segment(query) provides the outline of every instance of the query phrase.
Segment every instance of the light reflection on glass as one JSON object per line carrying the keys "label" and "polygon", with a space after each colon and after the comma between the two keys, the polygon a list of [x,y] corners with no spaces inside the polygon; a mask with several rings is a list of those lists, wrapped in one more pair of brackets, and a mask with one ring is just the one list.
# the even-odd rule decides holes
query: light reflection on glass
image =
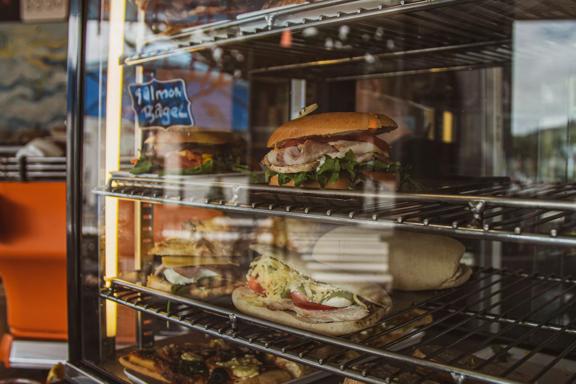
{"label": "light reflection on glass", "polygon": [[517,178],[538,181],[556,181],[574,179],[575,139],[576,89],[576,21],[517,21],[514,25],[512,133],[514,138],[514,158],[511,171]]}

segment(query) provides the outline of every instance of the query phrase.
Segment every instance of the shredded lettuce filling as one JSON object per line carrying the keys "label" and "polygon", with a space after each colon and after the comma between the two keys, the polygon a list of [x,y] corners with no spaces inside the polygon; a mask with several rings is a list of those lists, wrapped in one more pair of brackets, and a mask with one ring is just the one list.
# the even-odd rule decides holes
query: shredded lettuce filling
{"label": "shredded lettuce filling", "polygon": [[274,302],[289,298],[291,292],[297,291],[304,295],[309,302],[321,304],[335,298],[341,298],[346,300],[350,305],[355,304],[366,307],[357,295],[337,287],[321,282],[316,281],[306,275],[302,274],[276,258],[269,256],[261,256],[250,263],[250,268],[247,274],[247,278],[255,278],[265,291],[266,300]]}

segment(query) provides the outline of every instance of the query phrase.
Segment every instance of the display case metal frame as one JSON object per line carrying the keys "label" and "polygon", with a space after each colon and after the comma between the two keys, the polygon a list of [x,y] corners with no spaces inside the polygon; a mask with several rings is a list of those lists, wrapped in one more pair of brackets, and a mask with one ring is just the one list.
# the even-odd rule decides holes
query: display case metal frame
{"label": "display case metal frame", "polygon": [[[67,380],[74,382],[74,375],[79,372],[80,381],[87,378],[96,382],[113,381],[114,377],[95,365],[89,363],[83,359],[83,345],[89,337],[82,332],[82,311],[87,303],[82,301],[82,278],[83,274],[81,261],[82,251],[81,247],[83,228],[82,215],[83,193],[83,151],[84,127],[83,116],[84,110],[85,48],[87,13],[87,1],[77,0],[71,0],[69,11],[68,57],[67,76],[67,159],[67,225],[67,256],[68,328],[68,364],[73,374]],[[99,318],[93,318],[95,332],[100,327]]]}
{"label": "display case metal frame", "polygon": [[[431,232],[464,237],[568,246],[576,246],[576,239],[570,232],[576,225],[574,217],[576,208],[573,199],[576,194],[576,185],[569,184],[514,185],[503,179],[481,185],[447,186],[430,193],[400,193],[385,191],[335,191],[276,187],[246,182],[219,181],[217,177],[169,177],[135,176],[124,173],[117,173],[112,176],[108,185],[93,191],[100,195],[144,202],[210,208],[236,213],[281,216],[339,224],[361,224],[373,228],[396,228],[424,232]],[[217,198],[211,198],[206,193],[215,188],[222,191]]]}
{"label": "display case metal frame", "polygon": [[[143,313],[239,343],[263,350],[340,374],[373,383],[384,383],[391,378],[369,375],[374,365],[391,362],[401,364],[393,377],[404,370],[422,367],[451,374],[456,383],[468,377],[491,383],[511,383],[516,381],[473,370],[437,362],[432,359],[421,359],[391,352],[385,348],[379,349],[357,343],[298,330],[247,316],[235,311],[155,291],[119,278],[112,279],[109,286],[97,292],[102,301],[84,301],[83,292],[82,242],[83,162],[83,105],[85,65],[86,13],[86,1],[72,0],[70,5],[68,83],[68,127],[67,172],[70,177],[68,181],[68,231],[69,363],[80,371],[89,372],[104,381],[117,381],[117,377],[83,357],[84,346],[90,344],[90,340],[100,340],[100,315],[87,319],[81,314],[93,305],[108,300],[120,303]],[[216,201],[186,200],[172,196],[171,192],[183,190],[180,184],[174,188],[164,180],[123,178],[135,183],[118,187],[112,183],[96,192],[104,195],[149,203],[163,203],[202,206],[236,212],[269,214],[307,218],[316,218],[309,207],[297,207],[293,204],[281,204],[269,202],[262,206],[257,203],[242,207],[238,201]],[[566,212],[566,218],[576,209],[574,202],[549,199],[521,199],[487,194],[464,197],[445,195],[408,194],[400,195],[378,192],[374,197],[418,204],[440,202],[444,204],[463,203],[474,211],[476,203],[501,205],[502,209],[529,209],[527,215],[540,214],[539,210],[556,209]],[[533,330],[555,331],[572,336],[575,332],[571,324],[554,324],[485,313],[466,307],[449,307],[440,305],[448,316],[458,316]],[[483,227],[479,228],[482,237],[503,240],[517,239],[557,245],[574,245],[572,237],[563,238],[558,232],[545,234],[546,240],[540,236],[529,237],[511,223],[512,231],[499,234]],[[360,360],[335,362],[313,360],[307,356],[309,351],[325,344],[356,351],[361,354]],[[559,279],[554,277],[513,273],[514,281],[532,280],[536,283],[557,284],[562,287],[555,298],[559,298],[576,284],[572,278]],[[275,332],[283,332],[286,337],[300,337],[296,353],[289,352],[290,346],[274,347],[274,340],[265,339]],[[329,209],[322,212],[323,220],[357,224],[364,221],[358,219],[359,212],[351,211],[335,216]],[[454,3],[473,3],[469,0],[440,0],[402,3],[402,9],[433,7]],[[230,188],[233,193],[266,194],[277,193],[278,189],[221,184],[222,188]],[[243,321],[258,327],[254,334],[235,334],[238,323]],[[261,72],[314,67],[314,63],[308,62],[293,68],[270,67],[257,69]],[[130,65],[151,61],[164,56],[151,54],[145,59],[137,57],[126,62]],[[424,301],[417,304],[428,311],[439,311],[432,301]],[[94,335],[83,334],[84,321],[93,321]],[[458,225],[450,225],[445,229],[446,233],[468,235],[459,231]],[[295,190],[297,194],[315,195],[322,198],[325,193]],[[423,207],[429,212],[440,212],[449,206]],[[556,358],[562,358],[576,348],[572,343]],[[164,311],[167,302],[179,303],[175,311]],[[405,218],[384,224],[400,226],[408,224]],[[366,12],[362,11],[355,15],[342,15],[352,20],[366,16]],[[354,192],[343,192],[345,198],[362,198],[367,195],[356,196]],[[429,220],[418,224],[419,228],[434,228]],[[563,193],[552,185],[548,191],[546,186],[539,191]],[[378,222],[379,217],[376,212],[376,219],[372,216],[367,217],[365,222]],[[350,0],[330,0],[330,4],[345,4]],[[192,190],[203,185],[185,185],[184,190]],[[206,43],[206,47],[222,43],[219,39]],[[444,327],[443,322],[435,321],[430,327]],[[505,272],[493,271],[481,272],[489,276]],[[406,51],[404,55],[416,55],[426,52]],[[329,24],[333,21],[321,20],[313,25]],[[304,28],[308,25],[287,27],[293,30]],[[158,190],[167,191],[169,195],[157,194]],[[183,52],[189,52],[197,48],[183,48]],[[455,70],[469,68],[465,66],[454,66]],[[192,309],[195,316],[184,315]],[[355,62],[354,57],[340,60]],[[447,325],[447,330],[455,330],[452,325]],[[411,213],[422,217],[421,211]],[[263,32],[257,36],[262,37],[269,33]],[[385,13],[381,8],[373,12]],[[567,223],[573,223],[573,219],[568,217]],[[468,46],[457,49],[479,48]],[[445,49],[457,51],[454,46]],[[488,56],[501,57],[490,52]]]}

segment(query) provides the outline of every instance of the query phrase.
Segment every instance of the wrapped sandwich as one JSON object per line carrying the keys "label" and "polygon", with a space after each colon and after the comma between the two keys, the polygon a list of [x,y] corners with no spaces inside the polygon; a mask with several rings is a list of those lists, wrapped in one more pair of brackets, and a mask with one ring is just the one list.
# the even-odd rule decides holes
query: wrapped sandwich
{"label": "wrapped sandwich", "polygon": [[[459,286],[470,278],[472,270],[461,262],[465,249],[464,245],[457,240],[444,236],[402,231],[375,231],[362,228],[341,226],[326,233],[317,240],[309,261],[314,271],[313,276],[326,276],[325,271],[329,271],[331,276],[349,276],[358,279],[370,279],[376,281],[375,273],[379,271],[383,284],[388,282],[387,276],[392,276],[392,287],[397,290],[412,291],[443,289]],[[357,263],[361,259],[366,271],[351,271],[351,263]]]}

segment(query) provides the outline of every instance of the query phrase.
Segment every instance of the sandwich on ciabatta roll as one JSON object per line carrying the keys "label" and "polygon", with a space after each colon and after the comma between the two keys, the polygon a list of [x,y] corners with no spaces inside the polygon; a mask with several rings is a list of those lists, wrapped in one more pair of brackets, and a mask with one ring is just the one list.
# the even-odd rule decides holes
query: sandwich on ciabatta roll
{"label": "sandwich on ciabatta roll", "polygon": [[158,256],[161,261],[152,274],[148,275],[146,285],[152,288],[171,293],[194,298],[207,299],[229,294],[241,283],[241,277],[237,271],[238,266],[233,258],[222,257],[162,256]]}
{"label": "sandwich on ciabatta roll", "polygon": [[239,261],[236,257],[222,255],[218,250],[217,245],[205,239],[195,240],[190,240],[171,238],[155,244],[149,253],[154,259],[154,270],[147,277],[147,286],[164,291],[185,296],[204,299],[230,294],[234,289],[241,284],[241,275],[238,271]]}
{"label": "sandwich on ciabatta roll", "polygon": [[174,126],[167,129],[160,128],[153,130],[151,135],[145,140],[143,151],[134,163],[131,173],[136,174],[151,173],[191,175],[196,174],[205,174],[221,172],[231,172],[246,168],[241,164],[245,146],[242,138],[233,132],[225,131],[213,131],[183,126]]}
{"label": "sandwich on ciabatta roll", "polygon": [[261,162],[265,168],[267,182],[271,185],[298,187],[337,189],[352,188],[368,179],[385,182],[396,180],[398,164],[390,161],[388,143],[378,137],[379,134],[397,129],[397,125],[392,119],[382,114],[354,112],[332,112],[305,116],[289,121],[274,131],[267,142],[267,146],[271,149]]}
{"label": "sandwich on ciabatta roll", "polygon": [[239,268],[242,263],[241,257],[244,251],[239,240],[229,236],[234,230],[219,210],[196,209],[192,210],[194,219],[184,222],[180,231],[164,229],[167,236],[155,243],[148,253],[152,260],[151,264],[147,265],[147,274],[146,285],[152,288],[189,297],[204,299],[230,294],[234,288],[240,285],[242,280],[242,274]]}

